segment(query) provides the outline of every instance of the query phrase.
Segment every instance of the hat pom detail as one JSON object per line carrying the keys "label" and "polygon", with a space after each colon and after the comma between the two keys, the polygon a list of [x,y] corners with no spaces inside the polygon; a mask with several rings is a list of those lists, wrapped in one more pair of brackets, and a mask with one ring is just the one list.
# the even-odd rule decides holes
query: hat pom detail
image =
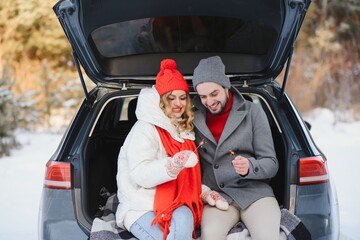
{"label": "hat pom detail", "polygon": [[161,65],[160,70],[163,71],[166,69],[170,69],[173,70],[177,68],[177,65],[175,61],[171,59],[164,59],[161,63]]}
{"label": "hat pom detail", "polygon": [[183,76],[177,69],[177,63],[172,59],[165,59],[161,61],[160,68],[160,72],[157,74],[155,86],[160,96],[161,96],[168,92],[175,90],[183,90],[187,92],[189,92],[189,88],[187,83]]}

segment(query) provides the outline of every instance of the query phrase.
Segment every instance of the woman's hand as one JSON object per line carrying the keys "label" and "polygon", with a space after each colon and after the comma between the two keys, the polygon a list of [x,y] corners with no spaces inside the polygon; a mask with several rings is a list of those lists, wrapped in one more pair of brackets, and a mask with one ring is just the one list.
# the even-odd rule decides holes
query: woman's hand
{"label": "woman's hand", "polygon": [[214,206],[221,210],[227,210],[229,206],[228,202],[217,192],[213,190],[212,190],[207,186],[203,184],[202,187],[202,191],[201,196],[200,196],[203,201],[203,202],[207,203],[211,206]]}
{"label": "woman's hand", "polygon": [[179,174],[182,169],[194,167],[198,162],[198,158],[196,154],[192,151],[188,150],[184,150],[177,153],[171,158],[170,158],[165,166],[168,175],[175,178]]}

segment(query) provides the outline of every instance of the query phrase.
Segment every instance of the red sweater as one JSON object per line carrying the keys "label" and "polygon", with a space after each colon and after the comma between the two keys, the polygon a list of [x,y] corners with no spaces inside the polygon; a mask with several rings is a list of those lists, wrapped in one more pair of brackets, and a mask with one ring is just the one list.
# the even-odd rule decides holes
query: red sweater
{"label": "red sweater", "polygon": [[214,139],[218,142],[220,138],[225,125],[231,109],[233,102],[233,97],[231,92],[229,90],[229,96],[228,101],[224,109],[220,114],[216,115],[207,112],[206,117],[206,122],[209,129],[213,135]]}

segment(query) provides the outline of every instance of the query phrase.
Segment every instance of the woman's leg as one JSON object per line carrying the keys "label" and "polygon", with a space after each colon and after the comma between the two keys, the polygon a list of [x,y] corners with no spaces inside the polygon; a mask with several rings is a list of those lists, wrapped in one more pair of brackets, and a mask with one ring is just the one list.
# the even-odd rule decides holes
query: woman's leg
{"label": "woman's leg", "polygon": [[224,211],[214,207],[208,205],[204,205],[204,207],[201,224],[201,240],[225,240],[228,233],[231,228],[239,221],[240,214],[238,208],[233,205],[230,205],[228,210]]}
{"label": "woman's leg", "polygon": [[157,224],[151,225],[152,222],[155,217],[155,216],[154,212],[148,212],[142,216],[136,221],[132,224],[130,228],[130,232],[137,238],[143,240],[156,240],[163,239],[163,231],[159,228]]}
{"label": "woman's leg", "polygon": [[252,240],[275,240],[279,239],[280,223],[281,214],[279,206],[277,200],[273,197],[266,197],[260,199],[253,203],[247,208],[241,211],[241,219],[248,229],[250,233]]}
{"label": "woman's leg", "polygon": [[194,228],[194,218],[192,213],[190,209],[186,206],[182,206],[178,208],[173,212],[171,223],[170,226],[170,232],[167,237],[167,240],[193,240],[192,235]]}
{"label": "woman's leg", "polygon": [[[181,206],[173,212],[172,219],[170,225],[170,231],[167,237],[167,240],[192,240],[192,234],[194,226],[194,222],[193,215],[189,208],[185,206]],[[151,225],[152,222],[155,217],[154,212],[148,212],[141,217],[135,222],[134,222],[130,228],[130,232],[137,238],[143,240],[163,240],[163,231],[159,228],[157,224]]]}

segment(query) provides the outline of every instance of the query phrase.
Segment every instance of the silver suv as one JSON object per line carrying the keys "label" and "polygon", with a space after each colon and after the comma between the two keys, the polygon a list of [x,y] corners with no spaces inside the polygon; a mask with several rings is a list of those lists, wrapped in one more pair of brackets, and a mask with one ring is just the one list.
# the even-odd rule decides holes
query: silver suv
{"label": "silver suv", "polygon": [[[267,115],[271,127],[276,151],[280,166],[277,176],[270,181],[279,204],[298,216],[309,230],[313,239],[339,239],[338,203],[328,169],[325,155],[318,149],[309,132],[310,125],[303,121],[285,91],[286,83],[295,41],[311,0],[253,0],[249,1],[187,0],[176,1],[154,0],[60,0],[53,8],[73,49],[74,60],[84,92],[84,100],[73,120],[70,124],[58,148],[48,161],[39,216],[39,239],[88,239],[93,219],[107,200],[100,195],[101,189],[106,188],[111,193],[117,193],[116,177],[118,152],[136,119],[135,110],[137,97],[141,88],[154,84],[160,61],[165,58],[173,58],[190,85],[193,71],[200,59],[219,54],[226,67],[226,72],[234,86],[239,89],[246,99],[260,105]],[[83,73],[97,86],[89,91],[85,85]],[[284,79],[276,80],[284,69]],[[301,79],[289,79],[296,82]]]}

